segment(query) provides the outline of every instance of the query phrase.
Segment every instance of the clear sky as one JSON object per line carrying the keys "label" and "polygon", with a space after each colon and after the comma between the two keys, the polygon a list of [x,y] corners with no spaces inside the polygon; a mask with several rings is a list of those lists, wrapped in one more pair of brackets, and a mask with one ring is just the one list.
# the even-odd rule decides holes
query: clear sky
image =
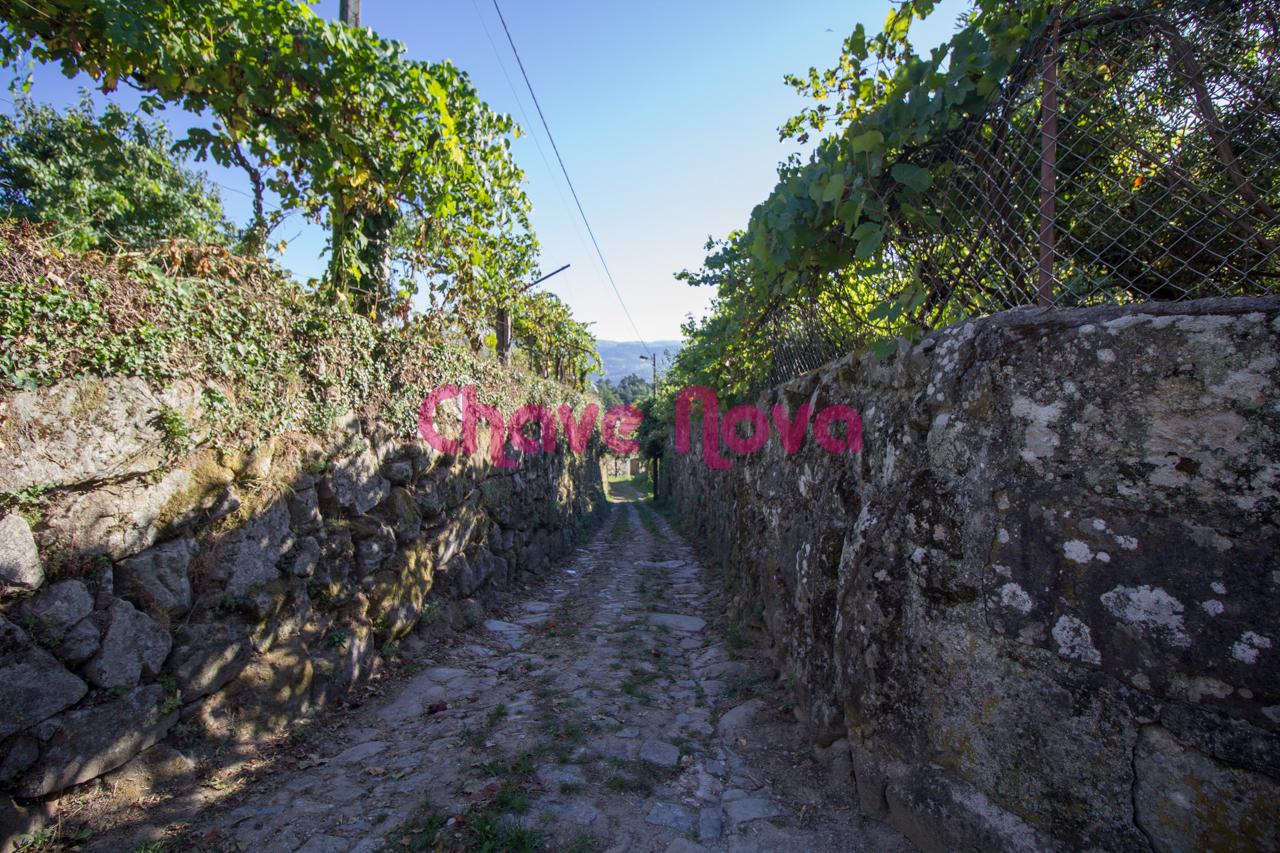
{"label": "clear sky", "polygon": [[[890,5],[886,0],[865,2],[745,0],[653,0],[644,4],[574,0],[498,0],[597,238],[641,335],[648,340],[677,338],[686,314],[701,315],[711,294],[673,280],[674,272],[700,264],[706,239],[746,225],[751,210],[774,186],[776,164],[797,148],[779,143],[776,128],[804,104],[783,82],[783,74],[834,64],[843,38],[861,21],[871,33],[880,31]],[[601,339],[632,340],[636,337],[601,271],[523,83],[490,0],[362,0],[363,23],[385,37],[404,42],[411,58],[451,60],[470,74],[482,98],[520,122],[527,135],[513,142],[515,157],[526,173],[544,272],[568,263],[572,268],[546,282]],[[324,232],[294,215],[272,235],[290,242],[280,260],[302,279],[321,274]],[[250,201],[242,172],[203,165],[219,185],[229,214],[240,224],[248,220]],[[913,43],[923,50],[944,40],[964,6],[963,0],[944,0],[937,12],[913,29]],[[66,80],[55,69],[38,69],[32,95],[38,102],[72,103],[88,79]],[[192,120],[172,109],[163,117],[179,134]],[[312,6],[320,16],[337,17],[338,0],[326,0]],[[128,108],[137,96],[123,90],[112,97]]]}

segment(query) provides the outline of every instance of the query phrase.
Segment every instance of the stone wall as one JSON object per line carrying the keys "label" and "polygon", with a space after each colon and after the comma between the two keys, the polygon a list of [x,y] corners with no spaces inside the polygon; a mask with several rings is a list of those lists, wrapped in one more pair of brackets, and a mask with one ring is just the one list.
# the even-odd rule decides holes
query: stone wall
{"label": "stone wall", "polygon": [[763,394],[762,406],[845,403],[861,412],[866,437],[860,454],[831,455],[809,439],[799,453],[785,457],[777,438],[727,471],[710,470],[694,453],[665,452],[662,489],[708,554],[725,565],[738,617],[764,628],[821,752],[851,766],[861,811],[888,820],[925,849],[1280,850],[1280,300],[1270,298],[1054,311],[1016,310],[942,331],[880,363],[873,356],[847,357]]}
{"label": "stone wall", "polygon": [[[571,549],[604,499],[597,455],[561,453],[525,456],[516,470],[492,468],[485,450],[466,459],[437,454],[422,441],[399,438],[385,425],[339,416],[330,435],[285,435],[246,452],[182,452],[174,445],[197,446],[208,417],[199,385],[181,382],[160,392],[136,379],[84,379],[14,396],[2,403],[0,489],[9,507],[0,520],[0,789],[19,800],[42,797],[112,771],[172,732],[197,727],[213,738],[245,740],[348,693],[368,677],[383,650],[425,618],[472,624],[480,615],[474,596],[541,568]],[[4,800],[5,821],[15,806]]]}

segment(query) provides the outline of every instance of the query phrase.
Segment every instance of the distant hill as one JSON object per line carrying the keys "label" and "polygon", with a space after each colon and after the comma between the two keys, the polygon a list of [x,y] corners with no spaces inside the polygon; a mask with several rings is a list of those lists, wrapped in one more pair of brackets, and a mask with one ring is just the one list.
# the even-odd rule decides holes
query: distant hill
{"label": "distant hill", "polygon": [[638,341],[615,341],[599,340],[596,345],[603,363],[606,377],[615,384],[628,375],[635,374],[647,380],[652,377],[652,368],[649,362],[639,356],[657,352],[660,374],[670,365],[670,359],[682,348],[682,340],[650,341],[648,349]]}

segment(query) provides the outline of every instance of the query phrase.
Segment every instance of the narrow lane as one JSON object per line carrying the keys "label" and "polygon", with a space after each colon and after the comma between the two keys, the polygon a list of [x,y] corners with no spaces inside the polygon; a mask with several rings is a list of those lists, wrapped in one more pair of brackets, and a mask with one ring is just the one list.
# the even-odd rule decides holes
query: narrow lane
{"label": "narrow lane", "polygon": [[587,546],[455,646],[430,650],[431,663],[413,677],[356,711],[303,761],[261,776],[227,803],[202,813],[188,826],[184,838],[206,849],[291,851],[462,850],[536,850],[601,851],[910,850],[910,846],[883,825],[858,817],[847,781],[817,763],[764,654],[724,617],[715,585],[682,538],[639,494],[623,483],[614,493],[625,496]]}

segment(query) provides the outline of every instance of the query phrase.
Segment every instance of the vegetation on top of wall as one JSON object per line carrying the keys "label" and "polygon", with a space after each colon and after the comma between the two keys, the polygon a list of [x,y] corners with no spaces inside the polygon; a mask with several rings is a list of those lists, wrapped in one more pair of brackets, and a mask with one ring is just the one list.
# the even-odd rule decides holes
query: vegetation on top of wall
{"label": "vegetation on top of wall", "polygon": [[447,329],[418,316],[396,324],[379,324],[348,311],[299,285],[268,261],[235,255],[223,247],[171,242],[150,250],[108,256],[98,252],[67,253],[32,224],[0,222],[0,396],[76,377],[137,376],[162,384],[187,377],[205,384],[204,401],[214,438],[255,439],[292,430],[324,431],[335,416],[350,409],[389,422],[405,435],[415,432],[417,409],[426,393],[441,383],[477,384],[483,398],[507,411],[525,400],[580,405],[584,395],[552,380],[520,373],[460,341]]}
{"label": "vegetation on top of wall", "polygon": [[13,116],[0,114],[0,216],[55,223],[58,241],[76,250],[144,249],[171,238],[207,243],[227,243],[231,230],[216,190],[203,175],[188,169],[185,160],[172,151],[173,137],[162,123],[129,114],[113,103],[97,114],[88,98],[64,113],[20,97]]}

